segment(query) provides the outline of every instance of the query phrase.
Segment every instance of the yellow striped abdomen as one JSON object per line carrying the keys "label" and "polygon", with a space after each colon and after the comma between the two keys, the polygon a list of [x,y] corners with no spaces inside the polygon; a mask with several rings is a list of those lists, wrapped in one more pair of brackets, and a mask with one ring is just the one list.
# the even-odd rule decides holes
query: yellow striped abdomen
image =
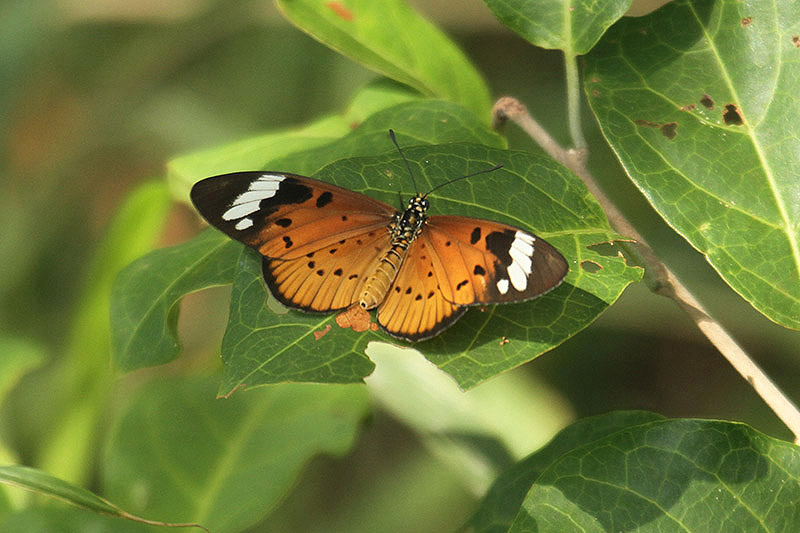
{"label": "yellow striped abdomen", "polygon": [[383,301],[389,289],[394,281],[406,255],[409,244],[407,240],[400,240],[393,243],[391,247],[381,259],[377,267],[367,280],[365,284],[359,299],[359,304],[363,309],[368,310],[375,308]]}

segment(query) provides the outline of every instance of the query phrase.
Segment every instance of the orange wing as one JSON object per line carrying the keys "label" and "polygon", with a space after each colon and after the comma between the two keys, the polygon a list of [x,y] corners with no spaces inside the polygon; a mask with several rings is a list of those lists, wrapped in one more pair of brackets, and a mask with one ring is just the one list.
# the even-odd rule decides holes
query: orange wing
{"label": "orange wing", "polygon": [[285,305],[311,312],[324,312],[346,308],[357,301],[367,277],[375,270],[379,261],[389,247],[389,235],[386,227],[338,240],[335,244],[320,248],[294,259],[275,259],[267,257],[263,259],[263,272],[266,282],[274,296]]}
{"label": "orange wing", "polygon": [[377,317],[379,325],[390,334],[413,342],[435,336],[458,319],[466,311],[466,306],[523,301],[537,297],[558,286],[568,271],[568,263],[555,248],[543,240],[518,228],[491,221],[455,216],[430,216],[420,234],[410,246],[406,258],[388,295],[379,308]]}
{"label": "orange wing", "polygon": [[262,268],[266,282],[275,297],[287,306],[313,312],[323,312],[345,308],[357,301],[364,282],[389,247],[390,239],[388,226],[396,209],[384,203],[355,192],[328,183],[297,175],[272,172],[242,172],[213,177],[198,182],[192,189],[191,198],[198,210],[208,222],[231,237],[255,249],[264,256]]}
{"label": "orange wing", "polygon": [[233,238],[255,249],[266,257],[288,259],[298,258],[316,250],[330,247],[342,239],[349,239],[376,230],[385,230],[396,210],[391,206],[362,194],[314,179],[291,174],[271,172],[240,172],[208,178],[195,184],[191,192],[191,199],[202,216],[211,224]]}
{"label": "orange wing", "polygon": [[513,302],[528,300],[549,292],[561,283],[569,270],[567,261],[552,245],[532,234],[515,227],[492,221],[456,216],[431,216],[428,220],[420,238],[429,250],[438,285],[441,289],[444,299],[457,305],[474,305]]}
{"label": "orange wing", "polygon": [[424,228],[422,235],[413,241],[409,247],[407,255],[392,286],[377,311],[377,322],[385,331],[394,336],[411,341],[418,341],[433,337],[453,323],[465,312],[466,308],[446,300],[439,284],[439,278],[435,272],[437,268],[433,262],[429,247],[422,237],[425,233]]}

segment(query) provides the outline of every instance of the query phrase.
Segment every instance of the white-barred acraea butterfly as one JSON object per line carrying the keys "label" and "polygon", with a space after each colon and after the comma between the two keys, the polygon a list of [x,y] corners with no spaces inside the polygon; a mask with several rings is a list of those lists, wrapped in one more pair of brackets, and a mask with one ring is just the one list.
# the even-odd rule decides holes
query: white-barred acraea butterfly
{"label": "white-barred acraea butterfly", "polygon": [[330,312],[358,305],[365,310],[377,309],[377,325],[393,336],[413,342],[433,337],[455,322],[471,306],[525,301],[541,295],[560,285],[568,270],[567,261],[552,245],[525,230],[497,222],[460,216],[427,215],[430,192],[413,196],[404,212],[368,196],[325,182],[289,173],[264,171],[231,173],[201,180],[192,187],[191,198],[199,213],[215,228],[261,253],[263,276],[272,294],[284,305],[308,312]]}

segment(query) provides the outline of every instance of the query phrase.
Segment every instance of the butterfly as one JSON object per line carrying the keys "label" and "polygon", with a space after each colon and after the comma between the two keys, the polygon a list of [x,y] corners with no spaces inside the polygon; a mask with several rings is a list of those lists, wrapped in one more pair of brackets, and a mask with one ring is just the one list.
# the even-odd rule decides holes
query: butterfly
{"label": "butterfly", "polygon": [[[376,309],[377,324],[390,335],[413,342],[431,338],[455,322],[471,306],[525,301],[541,295],[560,285],[568,270],[567,261],[553,246],[528,231],[498,222],[460,216],[428,215],[428,195],[444,183],[425,193],[417,193],[402,211],[365,195],[322,181],[285,172],[260,171],[231,173],[200,180],[191,189],[191,200],[201,215],[215,228],[261,253],[263,277],[273,296],[287,307],[320,314],[359,305],[365,311]],[[411,174],[411,168],[390,129],[390,135]],[[499,166],[475,174],[496,170]]]}

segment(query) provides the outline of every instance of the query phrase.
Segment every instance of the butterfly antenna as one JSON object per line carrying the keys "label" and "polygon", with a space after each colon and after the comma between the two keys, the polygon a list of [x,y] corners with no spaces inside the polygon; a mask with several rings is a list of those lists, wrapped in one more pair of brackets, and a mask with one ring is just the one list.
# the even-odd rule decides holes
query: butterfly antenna
{"label": "butterfly antenna", "polygon": [[410,164],[399,145],[396,139],[394,131],[391,129],[389,129],[389,133],[390,137],[404,161],[410,176],[411,176],[413,186],[415,191],[418,191]]}
{"label": "butterfly antenna", "polygon": [[461,180],[465,179],[481,174],[495,171],[503,167],[502,163],[490,168],[483,169],[473,173],[455,178],[442,183],[437,185],[427,192],[424,196],[426,197],[434,191],[445,186]]}

